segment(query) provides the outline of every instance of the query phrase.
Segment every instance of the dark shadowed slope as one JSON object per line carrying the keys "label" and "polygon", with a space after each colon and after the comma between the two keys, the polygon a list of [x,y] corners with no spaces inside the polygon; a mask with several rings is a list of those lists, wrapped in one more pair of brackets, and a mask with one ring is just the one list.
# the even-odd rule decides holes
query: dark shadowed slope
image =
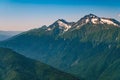
{"label": "dark shadowed slope", "polygon": [[62,72],[56,69],[49,66],[38,61],[33,60],[25,57],[15,52],[10,49],[4,48],[0,48],[0,80],[78,80],[78,79],[69,74]]}

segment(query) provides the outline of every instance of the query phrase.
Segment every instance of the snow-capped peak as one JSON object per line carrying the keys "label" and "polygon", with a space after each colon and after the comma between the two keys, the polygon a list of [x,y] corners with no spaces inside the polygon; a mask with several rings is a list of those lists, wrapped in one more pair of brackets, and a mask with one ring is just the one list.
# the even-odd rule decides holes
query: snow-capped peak
{"label": "snow-capped peak", "polygon": [[79,27],[83,25],[88,23],[97,24],[105,24],[117,26],[119,25],[117,21],[109,18],[105,18],[97,17],[97,16],[93,14],[88,14],[90,15],[87,15],[80,19],[75,26],[78,26]]}
{"label": "snow-capped peak", "polygon": [[68,22],[63,19],[58,19],[58,20],[48,27],[48,31],[52,30],[56,28],[58,28],[64,32],[69,30],[71,28],[71,24],[73,23]]}
{"label": "snow-capped peak", "polygon": [[68,22],[63,19],[59,19],[53,23],[53,24],[47,27],[47,31],[56,30],[61,32],[59,33],[62,33],[68,31],[69,29],[72,30],[81,28],[81,26],[82,26],[89,23],[90,24],[94,25],[101,24],[105,24],[112,25],[118,27],[120,27],[120,22],[114,19],[109,18],[105,18],[99,17],[93,14],[88,14],[90,15],[87,15],[82,18],[77,22],[76,23],[72,22]]}
{"label": "snow-capped peak", "polygon": [[68,24],[62,21],[59,20],[57,21],[60,29],[64,29],[64,31],[66,31],[72,27]]}
{"label": "snow-capped peak", "polygon": [[84,16],[84,18],[96,18],[97,16],[93,14],[89,14],[89,15]]}

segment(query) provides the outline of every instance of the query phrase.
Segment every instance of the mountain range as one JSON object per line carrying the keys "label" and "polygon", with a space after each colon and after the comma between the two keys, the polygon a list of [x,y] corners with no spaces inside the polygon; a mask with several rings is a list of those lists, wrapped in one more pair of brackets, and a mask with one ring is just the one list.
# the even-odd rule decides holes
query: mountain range
{"label": "mountain range", "polygon": [[88,80],[119,80],[120,78],[120,73],[119,75],[120,69],[120,64],[119,66],[120,60],[120,22],[114,19],[110,18],[99,17],[93,14],[90,14],[85,16],[76,22],[67,22],[66,20],[60,19],[59,19],[49,26],[42,26],[41,28],[29,30],[6,40],[0,42],[0,46],[10,48],[20,53],[25,56],[38,60],[51,66],[58,69],[66,72],[72,74],[81,79]]}
{"label": "mountain range", "polygon": [[18,34],[22,33],[22,31],[0,31],[0,41],[6,40],[7,39]]}

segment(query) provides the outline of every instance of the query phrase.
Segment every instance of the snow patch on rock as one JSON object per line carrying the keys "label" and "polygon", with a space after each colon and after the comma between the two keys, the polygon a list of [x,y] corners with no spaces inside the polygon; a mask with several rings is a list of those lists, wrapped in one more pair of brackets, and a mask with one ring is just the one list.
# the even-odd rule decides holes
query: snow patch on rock
{"label": "snow patch on rock", "polygon": [[58,27],[63,29],[64,27],[64,31],[69,31],[67,30],[71,28],[71,26],[67,24],[66,24],[61,21],[58,21],[58,23],[60,27]]}
{"label": "snow patch on rock", "polygon": [[98,19],[96,18],[95,18],[91,19],[91,20],[93,24],[97,24]]}
{"label": "snow patch on rock", "polygon": [[102,17],[101,21],[104,23],[113,25],[117,26],[117,24],[116,24],[112,21],[107,19],[103,19]]}

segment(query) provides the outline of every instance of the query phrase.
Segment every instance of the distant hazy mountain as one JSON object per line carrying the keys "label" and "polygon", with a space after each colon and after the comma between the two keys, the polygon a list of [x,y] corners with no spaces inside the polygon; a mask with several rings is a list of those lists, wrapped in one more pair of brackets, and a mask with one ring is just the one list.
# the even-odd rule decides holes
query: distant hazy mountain
{"label": "distant hazy mountain", "polygon": [[9,38],[18,34],[22,32],[23,31],[0,31],[0,41],[5,40]]}
{"label": "distant hazy mountain", "polygon": [[49,66],[38,61],[33,60],[25,57],[15,52],[10,49],[4,48],[0,48],[0,80],[78,80],[78,79],[69,74],[62,72],[56,69]]}
{"label": "distant hazy mountain", "polygon": [[120,76],[119,72],[120,72],[119,66],[120,68],[119,62],[120,64],[120,23],[116,20],[111,18],[107,18],[99,17],[95,15],[91,14],[89,14],[80,19],[79,21],[75,22],[68,22],[62,19],[60,19],[56,21],[52,25],[48,26],[44,26],[40,28],[31,30],[11,38],[9,40],[3,41],[0,44],[1,46],[11,48],[20,53],[31,58],[39,60],[52,66],[59,69],[73,74],[77,76],[86,80],[120,80]]}

